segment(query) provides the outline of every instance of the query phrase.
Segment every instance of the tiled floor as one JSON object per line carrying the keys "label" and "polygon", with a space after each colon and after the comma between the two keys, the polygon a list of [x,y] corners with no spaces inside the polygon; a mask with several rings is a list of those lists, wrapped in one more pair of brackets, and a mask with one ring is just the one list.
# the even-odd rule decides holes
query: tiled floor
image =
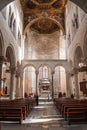
{"label": "tiled floor", "polygon": [[28,117],[22,122],[22,125],[19,124],[15,122],[13,124],[12,122],[8,123],[2,123],[1,126],[1,130],[87,130],[87,126],[86,124],[84,125],[67,125],[69,124],[65,121],[64,120],[58,113],[56,110],[55,106],[54,106],[52,101],[49,102],[45,101],[44,102],[40,102],[39,106],[35,107]]}

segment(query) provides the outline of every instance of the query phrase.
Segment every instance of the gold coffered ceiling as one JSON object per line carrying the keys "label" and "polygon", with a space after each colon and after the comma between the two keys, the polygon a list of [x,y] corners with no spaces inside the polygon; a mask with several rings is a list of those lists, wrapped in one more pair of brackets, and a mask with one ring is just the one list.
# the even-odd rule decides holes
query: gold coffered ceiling
{"label": "gold coffered ceiling", "polygon": [[49,34],[59,30],[62,29],[63,33],[65,30],[65,20],[64,16],[66,1],[68,0],[19,0],[21,1],[22,9],[23,7],[24,17],[24,30],[26,33],[26,30],[30,28],[30,29],[39,33],[45,34]]}

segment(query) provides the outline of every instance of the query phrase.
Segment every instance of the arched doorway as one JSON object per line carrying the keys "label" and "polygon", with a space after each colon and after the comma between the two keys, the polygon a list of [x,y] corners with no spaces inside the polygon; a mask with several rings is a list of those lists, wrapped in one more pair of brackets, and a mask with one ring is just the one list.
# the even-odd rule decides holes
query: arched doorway
{"label": "arched doorway", "polygon": [[25,66],[24,72],[24,76],[23,74],[24,80],[24,96],[34,96],[36,93],[36,77],[35,68],[32,66],[27,66],[26,68]]}
{"label": "arched doorway", "polygon": [[61,91],[62,94],[66,94],[67,93],[66,90],[66,75],[64,67],[60,66],[56,66],[55,68],[54,81],[54,96],[57,97],[58,97],[58,96]]}

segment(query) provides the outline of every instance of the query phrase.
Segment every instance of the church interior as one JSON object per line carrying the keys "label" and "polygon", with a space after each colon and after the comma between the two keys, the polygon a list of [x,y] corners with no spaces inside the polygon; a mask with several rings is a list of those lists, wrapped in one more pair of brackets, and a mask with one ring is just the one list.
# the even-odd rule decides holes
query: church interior
{"label": "church interior", "polygon": [[25,130],[64,130],[76,130],[78,129],[83,130],[87,130],[87,0],[4,0],[0,0],[0,130]]}

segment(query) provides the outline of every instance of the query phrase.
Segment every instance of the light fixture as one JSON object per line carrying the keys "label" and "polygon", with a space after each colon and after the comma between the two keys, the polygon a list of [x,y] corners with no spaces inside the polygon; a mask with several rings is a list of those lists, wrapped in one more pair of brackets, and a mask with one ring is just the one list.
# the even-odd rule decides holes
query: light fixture
{"label": "light fixture", "polygon": [[81,71],[87,71],[87,62],[86,58],[82,57],[84,58],[81,58],[81,62],[78,64],[80,72]]}

